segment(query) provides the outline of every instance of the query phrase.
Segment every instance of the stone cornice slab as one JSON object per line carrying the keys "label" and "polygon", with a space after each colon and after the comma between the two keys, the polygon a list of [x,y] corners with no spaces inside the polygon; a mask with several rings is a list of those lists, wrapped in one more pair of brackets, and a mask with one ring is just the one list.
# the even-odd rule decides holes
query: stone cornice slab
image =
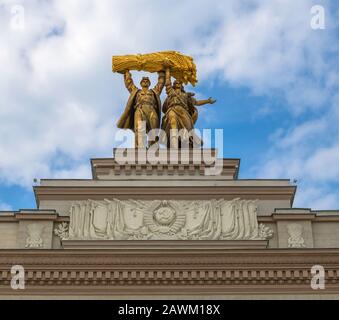
{"label": "stone cornice slab", "polygon": [[87,199],[97,200],[117,198],[122,200],[131,198],[143,200],[152,200],[156,199],[169,200],[190,200],[194,199],[206,200],[222,198],[229,200],[236,198],[248,199],[271,200],[289,200],[292,205],[296,189],[296,187],[292,186],[216,186],[193,186],[189,187],[185,186],[161,187],[157,186],[139,187],[138,186],[132,187],[116,186],[118,187],[102,187],[96,186],[88,187],[70,186],[64,187],[58,186],[54,187],[50,186],[35,186],[34,190],[38,207],[41,200],[89,200]]}
{"label": "stone cornice slab", "polygon": [[[108,294],[112,295],[131,294],[135,295],[152,294],[172,294],[185,293],[195,295],[210,293],[219,295],[240,293],[295,294],[305,293],[314,294],[339,293],[339,249],[281,249],[225,250],[221,249],[181,250],[172,249],[164,250],[140,248],[138,249],[128,249],[123,252],[119,249],[95,250],[0,250],[0,295],[65,295]],[[21,292],[10,290],[10,269],[15,263],[25,267],[26,289]],[[325,268],[326,289],[321,292],[312,290],[310,284],[312,276],[310,268],[315,265],[321,265]]]}

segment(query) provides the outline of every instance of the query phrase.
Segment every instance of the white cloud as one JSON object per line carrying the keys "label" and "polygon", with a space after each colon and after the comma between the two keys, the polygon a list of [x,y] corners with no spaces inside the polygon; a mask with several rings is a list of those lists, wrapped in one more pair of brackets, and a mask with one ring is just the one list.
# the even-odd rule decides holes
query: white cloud
{"label": "white cloud", "polygon": [[299,190],[297,194],[295,205],[305,207],[311,207],[317,209],[337,209],[339,206],[339,195],[334,184],[339,180],[339,129],[338,125],[339,119],[339,115],[334,112],[338,107],[337,101],[333,100],[332,108],[317,119],[312,120],[299,123],[294,128],[289,128],[285,131],[281,128],[273,135],[271,140],[273,144],[268,153],[264,155],[265,166],[254,168],[255,175],[260,177],[279,178],[290,178],[299,180],[298,185]]}
{"label": "white cloud", "polygon": [[305,207],[310,208],[313,210],[321,210],[338,209],[339,200],[338,195],[334,192],[329,191],[328,188],[320,187],[315,187],[311,185],[307,185],[301,184],[297,193],[295,204],[296,207]]}
{"label": "white cloud", "polygon": [[[290,110],[297,114],[308,109],[316,109],[322,106],[328,97],[329,93],[321,82],[322,78],[332,71],[331,66],[324,57],[325,52],[339,47],[330,39],[333,35],[330,31],[318,33],[310,28],[310,11],[313,1],[256,1],[230,2],[228,11],[224,7],[225,17],[207,43],[208,45],[205,54],[202,58],[202,64],[205,72],[221,72],[226,80],[236,85],[248,86],[257,94],[274,94],[283,95],[290,104]],[[252,3],[255,10],[245,10],[241,3]],[[331,18],[329,10],[327,10],[326,20],[330,24]]]}
{"label": "white cloud", "polygon": [[88,162],[81,164],[75,168],[67,169],[60,169],[55,173],[54,178],[57,179],[89,179],[92,177],[91,173],[91,169],[88,163]]}
{"label": "white cloud", "polygon": [[301,145],[306,138],[308,142],[311,137],[315,137],[327,130],[328,122],[324,119],[317,119],[307,122],[305,122],[290,130],[281,140],[277,142],[280,146],[285,148],[288,147],[298,145],[300,148],[300,143]]}
{"label": "white cloud", "polygon": [[11,211],[13,210],[11,206],[6,203],[0,201],[0,211]]}
{"label": "white cloud", "polygon": [[308,159],[306,160],[305,165],[305,171],[316,181],[320,180],[331,181],[338,181],[339,177],[339,144],[337,140],[337,144],[328,148],[321,148],[315,151],[313,155]]}

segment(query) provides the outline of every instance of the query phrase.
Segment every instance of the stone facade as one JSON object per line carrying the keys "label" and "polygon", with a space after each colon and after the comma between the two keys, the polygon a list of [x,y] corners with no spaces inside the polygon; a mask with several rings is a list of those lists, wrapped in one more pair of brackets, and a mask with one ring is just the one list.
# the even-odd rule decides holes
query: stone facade
{"label": "stone facade", "polygon": [[[41,180],[40,185],[34,187],[37,209],[0,213],[0,296],[37,296],[51,293],[49,288],[53,288],[53,294],[60,296],[78,295],[103,296],[114,298],[132,293],[136,295],[151,295],[167,297],[180,292],[191,297],[202,295],[226,298],[238,295],[257,297],[266,294],[281,296],[330,294],[334,297],[339,294],[339,211],[314,211],[310,209],[294,208],[293,203],[296,187],[287,180],[250,180],[238,179],[240,159],[223,159],[220,174],[214,176],[205,173],[212,163],[194,162],[189,153],[174,164],[168,163],[164,154],[159,155],[159,163],[117,163],[116,158],[91,160],[93,180]],[[10,269],[13,264],[24,265],[27,282],[26,290],[22,292],[10,290]],[[310,286],[312,265],[323,265],[326,273],[327,289],[322,293],[312,290]]]}

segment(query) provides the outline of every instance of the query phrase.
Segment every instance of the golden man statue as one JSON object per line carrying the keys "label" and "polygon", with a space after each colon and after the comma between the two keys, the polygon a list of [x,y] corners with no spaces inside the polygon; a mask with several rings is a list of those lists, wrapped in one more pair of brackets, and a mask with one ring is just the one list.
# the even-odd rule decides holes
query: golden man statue
{"label": "golden man statue", "polygon": [[138,89],[135,85],[132,79],[131,73],[128,70],[124,72],[124,77],[125,85],[130,94],[127,104],[124,111],[117,124],[118,128],[125,129],[131,129],[135,134],[135,148],[146,148],[146,134],[151,130],[160,128],[161,106],[160,96],[164,85],[165,79],[164,72],[158,72],[159,76],[157,85],[153,89],[149,89],[151,83],[149,77],[143,77],[140,83],[142,89]]}
{"label": "golden man statue", "polygon": [[[196,67],[192,58],[175,51],[164,51],[155,53],[140,55],[112,56],[112,71],[124,74],[125,85],[130,94],[126,107],[118,122],[118,128],[127,129],[131,129],[135,134],[135,148],[146,148],[146,134],[153,129],[160,129],[161,110],[164,114],[161,127],[163,134],[160,134],[160,142],[165,143],[172,148],[179,148],[184,146],[183,142],[187,143],[189,147],[202,144],[201,140],[194,134],[194,126],[198,117],[198,112],[196,106],[215,103],[216,101],[211,98],[199,101],[194,98],[194,93],[185,92],[183,85],[189,82],[194,86],[197,82]],[[143,77],[140,83],[141,89],[135,86],[131,74],[129,70],[133,70],[153,72],[158,72],[158,82],[154,88],[150,89],[151,83],[148,77]],[[160,96],[165,84],[166,88],[167,97],[162,107],[161,106]],[[176,79],[172,86],[171,75]]]}

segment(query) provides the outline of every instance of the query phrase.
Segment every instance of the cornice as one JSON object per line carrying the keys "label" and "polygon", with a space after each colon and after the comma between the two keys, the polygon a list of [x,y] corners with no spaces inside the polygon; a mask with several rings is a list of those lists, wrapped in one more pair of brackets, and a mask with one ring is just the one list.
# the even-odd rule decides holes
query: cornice
{"label": "cornice", "polygon": [[184,200],[198,199],[205,200],[218,198],[231,199],[238,197],[246,199],[273,200],[289,200],[292,205],[296,189],[296,186],[243,186],[200,186],[182,187],[178,186],[172,187],[155,186],[141,187],[101,187],[97,186],[87,187],[72,186],[67,187],[55,186],[35,186],[34,190],[38,206],[41,200],[84,200],[91,199],[95,200],[115,198],[123,200],[133,198],[143,200],[165,199]]}
{"label": "cornice", "polygon": [[[25,268],[26,289],[22,294],[29,295],[37,295],[43,293],[51,295],[97,295],[108,294],[112,295],[131,294],[137,295],[150,294],[210,294],[231,294],[244,293],[253,294],[268,293],[275,294],[292,293],[299,294],[303,293],[314,294],[339,293],[339,249],[299,249],[221,250],[216,249],[208,250],[157,250],[151,249],[129,250],[123,251],[111,250],[0,250],[0,294],[14,295],[20,293],[10,290],[10,267],[14,264],[22,264]],[[312,277],[311,266],[321,264],[325,268],[326,290],[322,292],[311,290],[310,283]]]}

